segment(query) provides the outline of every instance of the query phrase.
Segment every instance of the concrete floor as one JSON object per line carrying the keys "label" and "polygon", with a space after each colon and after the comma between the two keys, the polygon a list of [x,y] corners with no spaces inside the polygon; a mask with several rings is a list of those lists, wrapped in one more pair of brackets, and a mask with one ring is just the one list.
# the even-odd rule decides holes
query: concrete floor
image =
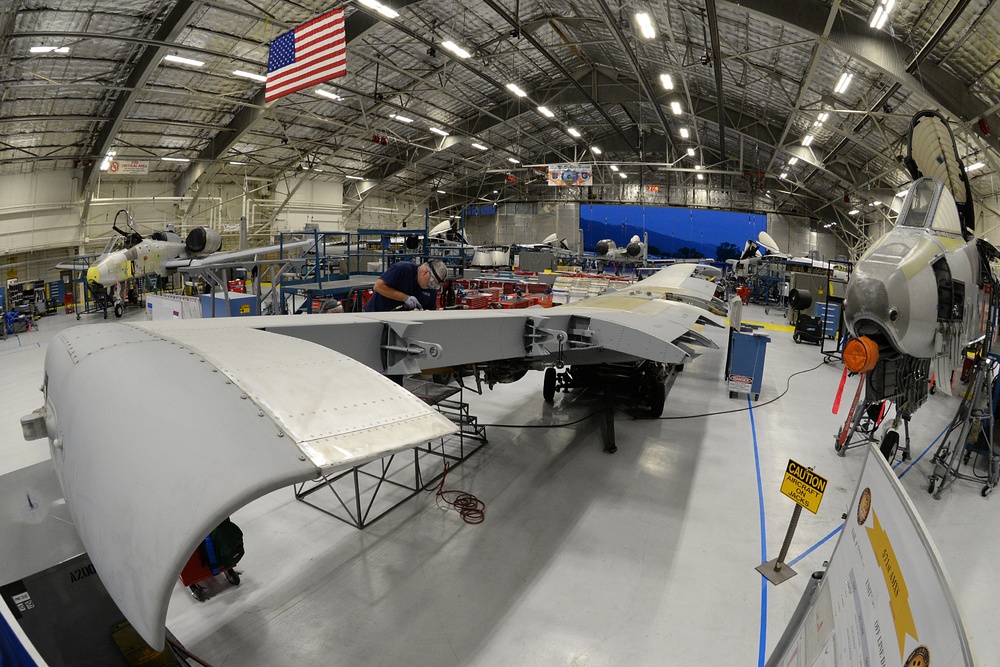
{"label": "concrete floor", "polygon": [[[839,363],[824,364],[818,346],[793,344],[790,332],[772,330],[760,400],[730,399],[724,380],[725,332],[707,332],[723,349],[703,354],[677,377],[661,420],[616,419],[618,453],[603,452],[600,414],[568,427],[558,426],[593,413],[600,405],[586,396],[558,394],[554,406],[541,401],[542,373],[466,398],[480,422],[488,424],[489,444],[447,475],[447,487],[471,492],[486,504],[485,523],[470,526],[429,492],[421,493],[362,532],[296,500],[290,489],[270,494],[232,515],[246,536],[239,588],[220,581],[200,603],[178,584],[170,604],[168,627],[188,648],[212,665],[477,665],[762,665],[797,603],[809,572],[821,569],[832,550],[863,461],[862,448],[839,457],[832,446],[858,379],[849,378],[840,416],[830,413],[843,368]],[[954,414],[958,399],[937,395],[918,411],[911,426],[914,460],[896,468],[943,558],[980,664],[1000,654],[1000,634],[993,631],[994,553],[1000,546],[1000,520],[976,483],[958,481],[936,501],[925,491],[936,439]],[[40,385],[45,344],[60,329],[100,320],[61,315],[41,319],[41,329],[0,343],[4,383],[0,389],[0,474],[48,458],[47,444],[22,441],[18,418],[41,405]],[[766,584],[753,567],[777,555],[794,507],[778,488],[789,457],[830,479],[818,516],[803,512],[786,561],[801,574],[777,587]],[[781,313],[749,306],[743,319],[784,324]],[[143,389],[145,379],[130,369],[106,369]],[[110,428],[137,428],[135,415],[122,415]],[[150,409],[169,409],[169,396],[158,395]]]}

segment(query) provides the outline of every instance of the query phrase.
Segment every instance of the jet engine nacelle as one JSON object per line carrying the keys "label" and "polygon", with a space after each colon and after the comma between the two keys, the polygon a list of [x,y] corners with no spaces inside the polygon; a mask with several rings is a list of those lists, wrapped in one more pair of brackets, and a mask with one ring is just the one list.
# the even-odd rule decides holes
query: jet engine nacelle
{"label": "jet engine nacelle", "polygon": [[638,235],[634,235],[631,239],[625,250],[626,255],[630,257],[640,257],[643,253],[643,245]]}
{"label": "jet engine nacelle", "polygon": [[596,247],[596,252],[600,255],[606,255],[612,252],[617,249],[617,245],[613,240],[609,239],[604,239],[597,242]]}
{"label": "jet engine nacelle", "polygon": [[196,227],[189,232],[185,240],[185,248],[188,253],[197,255],[213,253],[221,249],[222,243],[221,235],[216,231],[212,229],[204,227]]}

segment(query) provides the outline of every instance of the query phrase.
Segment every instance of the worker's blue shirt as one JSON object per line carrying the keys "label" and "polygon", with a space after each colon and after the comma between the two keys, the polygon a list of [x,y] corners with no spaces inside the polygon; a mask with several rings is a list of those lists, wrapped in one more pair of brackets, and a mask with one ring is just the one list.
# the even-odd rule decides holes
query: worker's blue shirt
{"label": "worker's blue shirt", "polygon": [[[415,296],[425,310],[436,309],[437,301],[437,290],[421,289],[417,278],[419,265],[404,260],[393,264],[379,278],[390,287],[411,296]],[[372,297],[365,307],[365,312],[382,312],[391,311],[402,305],[403,302],[387,298],[374,292]]]}

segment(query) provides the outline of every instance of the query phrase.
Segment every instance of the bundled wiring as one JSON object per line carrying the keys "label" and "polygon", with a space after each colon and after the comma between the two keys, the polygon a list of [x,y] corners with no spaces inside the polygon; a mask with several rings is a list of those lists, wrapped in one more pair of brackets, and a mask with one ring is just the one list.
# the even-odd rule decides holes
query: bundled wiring
{"label": "bundled wiring", "polygon": [[448,506],[456,510],[467,524],[481,524],[485,518],[485,504],[474,495],[463,491],[445,489],[444,485],[449,469],[448,463],[444,462],[444,470],[436,491],[436,497]]}

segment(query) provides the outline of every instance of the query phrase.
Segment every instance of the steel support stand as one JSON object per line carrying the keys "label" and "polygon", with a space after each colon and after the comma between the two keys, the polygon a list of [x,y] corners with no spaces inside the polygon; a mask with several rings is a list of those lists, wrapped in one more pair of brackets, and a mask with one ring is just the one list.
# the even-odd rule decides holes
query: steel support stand
{"label": "steel support stand", "polygon": [[793,577],[797,574],[792,568],[784,564],[784,559],[786,556],[803,507],[796,503],[789,526],[787,531],[778,557],[760,565],[754,568],[773,584],[777,585]]}

